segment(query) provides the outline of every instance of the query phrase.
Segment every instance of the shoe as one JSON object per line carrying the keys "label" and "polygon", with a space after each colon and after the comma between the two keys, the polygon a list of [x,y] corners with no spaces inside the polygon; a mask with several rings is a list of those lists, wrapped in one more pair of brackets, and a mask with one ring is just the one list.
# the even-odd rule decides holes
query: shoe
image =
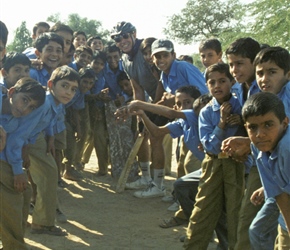
{"label": "shoe", "polygon": [[63,212],[61,210],[57,209],[56,210],[56,221],[60,223],[65,223],[67,222],[67,218]]}
{"label": "shoe", "polygon": [[184,235],[179,238],[180,242],[184,242],[186,237],[186,235]]}
{"label": "shoe", "polygon": [[29,231],[33,234],[47,234],[55,236],[66,236],[67,234],[67,232],[63,229],[61,227],[55,226],[39,226],[35,227],[35,225],[32,225],[31,231]]}
{"label": "shoe", "polygon": [[174,202],[174,203],[166,209],[169,211],[171,211],[175,212],[179,210],[180,204],[179,206],[179,202]]}
{"label": "shoe", "polygon": [[66,169],[63,175],[63,178],[74,181],[81,181],[79,180],[83,179],[83,177],[78,171],[73,168],[71,168],[68,172]]}
{"label": "shoe", "polygon": [[147,189],[139,191],[136,191],[134,194],[135,197],[140,198],[147,198],[160,197],[165,196],[166,192],[166,190],[165,188],[159,189],[152,181],[147,188]]}
{"label": "shoe", "polygon": [[162,199],[163,202],[174,202],[174,197],[172,196],[164,196]]}
{"label": "shoe", "polygon": [[171,217],[170,219],[166,219],[160,224],[158,225],[162,228],[167,228],[179,226],[184,224],[188,224],[188,221],[186,220],[181,219],[177,217]]}
{"label": "shoe", "polygon": [[142,177],[133,182],[127,183],[125,185],[125,189],[132,190],[142,189],[147,187],[149,183],[149,182],[146,181],[144,177]]}

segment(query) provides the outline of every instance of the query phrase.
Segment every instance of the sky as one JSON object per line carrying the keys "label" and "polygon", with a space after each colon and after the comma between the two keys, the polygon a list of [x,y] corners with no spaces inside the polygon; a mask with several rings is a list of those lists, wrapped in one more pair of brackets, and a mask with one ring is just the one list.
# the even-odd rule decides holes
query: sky
{"label": "sky", "polygon": [[[36,0],[15,1],[9,0],[0,0],[0,20],[5,23],[9,31],[8,45],[12,40],[16,29],[21,25],[22,21],[26,21],[26,27],[32,32],[33,25],[40,21],[46,21],[47,17],[53,14],[60,13],[60,17],[61,21],[65,21],[69,14],[75,13],[79,14],[81,18],[86,18],[100,21],[104,29],[112,30],[118,21],[127,21],[132,23],[137,29],[137,38],[144,38],[149,37],[166,38],[162,31],[166,26],[167,21],[170,16],[181,13],[181,9],[185,8],[187,0],[134,0],[101,0],[93,1],[59,0],[42,1]],[[172,40],[175,46],[175,50],[178,56],[182,54],[192,54],[198,52],[196,44],[186,45],[182,45]]]}
{"label": "sky", "polygon": [[[125,21],[130,22],[137,28],[137,38],[143,38],[150,37],[165,38],[163,30],[166,26],[169,17],[175,14],[180,14],[182,9],[186,7],[187,0],[94,0],[96,1],[88,0],[83,2],[79,0],[50,0],[46,1],[36,0],[15,1],[11,0],[0,0],[0,20],[4,22],[7,26],[9,31],[8,44],[12,41],[16,29],[21,25],[22,21],[26,21],[26,27],[32,32],[33,25],[40,21],[46,21],[48,16],[59,13],[61,21],[65,21],[69,14],[76,13],[82,18],[86,18],[101,21],[103,29],[111,30],[119,21]],[[177,55],[198,53],[198,44],[182,45],[171,39],[174,44]],[[248,3],[254,0],[239,0],[243,3]]]}

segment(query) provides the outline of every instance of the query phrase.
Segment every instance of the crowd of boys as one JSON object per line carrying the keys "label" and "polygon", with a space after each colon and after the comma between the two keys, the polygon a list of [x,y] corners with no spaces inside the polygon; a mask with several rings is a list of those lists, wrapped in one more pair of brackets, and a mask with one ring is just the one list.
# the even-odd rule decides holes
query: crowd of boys
{"label": "crowd of boys", "polygon": [[266,46],[249,37],[237,39],[226,48],[224,63],[221,43],[216,38],[208,39],[200,43],[199,51],[201,60],[206,70],[202,73],[185,55],[177,59],[173,43],[169,40],[152,38],[137,39],[135,26],[128,22],[118,22],[111,32],[111,42],[105,46],[99,36],[87,38],[84,31],[74,31],[68,26],[59,22],[51,26],[45,22],[38,22],[33,29],[33,46],[20,53],[6,51],[8,32],[6,25],[0,21],[1,89],[0,166],[0,238],[5,249],[27,249],[24,239],[28,213],[32,213],[31,233],[64,236],[68,233],[54,222],[66,222],[66,217],[62,211],[57,195],[57,187],[65,187],[65,180],[80,181],[83,177],[81,171],[89,161],[91,153],[95,149],[98,161],[98,177],[108,174],[110,162],[108,127],[106,123],[106,103],[113,100],[116,106],[116,118],[121,120],[129,115],[138,117],[133,130],[146,134],[137,156],[141,174],[134,181],[126,183],[126,189],[135,189],[134,196],[138,198],[164,197],[166,192],[163,184],[166,153],[164,149],[164,136],[168,134],[173,138],[179,138],[177,178],[171,198],[180,206],[174,216],[161,222],[160,227],[166,228],[187,224],[187,233],[182,239],[185,249],[206,250],[215,230],[219,241],[218,249],[242,250],[247,249],[290,249],[289,229],[290,223],[290,174],[287,166],[290,154],[288,146],[290,138],[288,128],[290,113],[290,52],[281,47]]}

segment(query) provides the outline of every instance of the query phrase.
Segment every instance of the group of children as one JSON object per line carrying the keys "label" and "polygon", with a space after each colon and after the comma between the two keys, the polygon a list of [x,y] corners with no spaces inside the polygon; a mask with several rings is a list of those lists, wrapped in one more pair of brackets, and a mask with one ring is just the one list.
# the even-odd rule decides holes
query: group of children
{"label": "group of children", "polygon": [[[263,47],[250,37],[237,39],[225,51],[227,64],[223,62],[221,44],[217,39],[209,39],[201,43],[199,49],[201,60],[206,69],[203,74],[185,57],[177,59],[172,41],[157,38],[137,39],[135,26],[128,22],[119,22],[113,29],[111,36],[113,42],[104,47],[99,36],[87,39],[85,32],[71,30],[69,26],[57,22],[52,28],[45,22],[38,23],[33,31],[34,46],[21,53],[6,52],[8,29],[1,21],[0,47],[2,84],[0,142],[1,147],[0,190],[0,236],[5,249],[27,249],[23,238],[30,206],[33,205],[31,233],[63,236],[68,232],[55,225],[55,220],[66,222],[57,197],[57,187],[65,187],[65,179],[76,181],[83,179],[80,171],[89,160],[92,150],[96,151],[100,176],[107,175],[110,162],[105,103],[113,100],[117,108],[115,115],[119,120],[131,114],[137,116],[136,130],[140,132],[149,131],[138,153],[141,176],[134,181],[126,184],[126,188],[137,190],[133,195],[139,198],[165,197],[164,181],[164,165],[166,155],[163,148],[163,138],[167,134],[174,138],[179,137],[182,147],[178,159],[178,179],[174,186],[173,196],[179,201],[180,208],[171,219],[163,221],[161,227],[166,228],[187,223],[187,235],[183,238],[185,249],[206,249],[215,229],[218,237],[220,249],[290,249],[288,230],[290,225],[289,202],[289,182],[287,166],[289,135],[288,131],[289,103],[290,57],[288,51],[281,47]],[[149,164],[152,160],[153,174]]]}

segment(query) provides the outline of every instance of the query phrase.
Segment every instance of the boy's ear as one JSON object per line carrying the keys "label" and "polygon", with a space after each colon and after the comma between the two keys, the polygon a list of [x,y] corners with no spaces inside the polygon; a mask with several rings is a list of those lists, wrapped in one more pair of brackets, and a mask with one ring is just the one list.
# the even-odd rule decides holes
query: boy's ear
{"label": "boy's ear", "polygon": [[36,48],[35,53],[38,59],[39,57],[40,59],[41,53],[42,52],[39,52]]}
{"label": "boy's ear", "polygon": [[284,120],[282,122],[284,126],[284,128],[285,130],[288,126],[289,122],[289,118],[286,116]]}
{"label": "boy's ear", "polygon": [[220,62],[222,58],[222,54],[223,54],[221,51],[218,55]]}
{"label": "boy's ear", "polygon": [[290,81],[290,69],[286,74],[288,80]]}
{"label": "boy's ear", "polygon": [[3,78],[7,77],[7,73],[8,74],[6,70],[3,68],[1,69],[1,73],[3,77]]}
{"label": "boy's ear", "polygon": [[52,89],[53,85],[53,82],[50,80],[48,80],[47,85],[48,89]]}
{"label": "boy's ear", "polygon": [[15,92],[15,87],[12,87],[8,89],[7,94],[8,98],[11,98]]}

